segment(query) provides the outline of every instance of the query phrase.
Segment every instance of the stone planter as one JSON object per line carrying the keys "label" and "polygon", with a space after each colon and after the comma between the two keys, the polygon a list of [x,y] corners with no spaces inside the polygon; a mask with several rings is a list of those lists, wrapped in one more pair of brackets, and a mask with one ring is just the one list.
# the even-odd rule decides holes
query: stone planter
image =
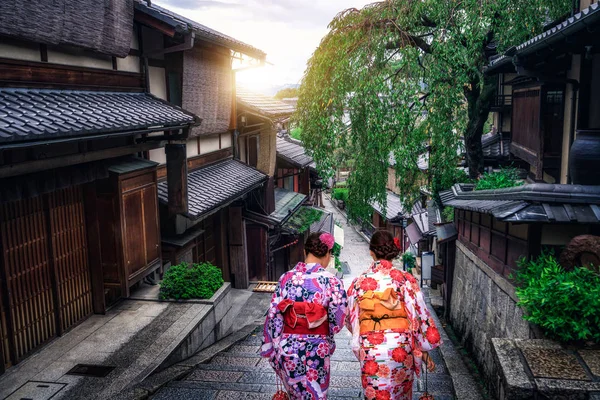
{"label": "stone planter", "polygon": [[600,130],[578,130],[576,138],[570,150],[569,163],[569,169],[573,184],[592,185],[597,185],[600,181]]}
{"label": "stone planter", "polygon": [[188,358],[197,352],[207,347],[220,340],[231,333],[232,329],[234,316],[232,310],[233,301],[231,293],[231,283],[225,282],[221,288],[209,299],[200,299],[177,301],[181,303],[191,303],[195,305],[200,304],[206,306],[203,310],[195,316],[190,318],[189,322],[195,326],[183,336],[177,340],[178,345],[171,351],[169,356],[160,366],[157,370],[161,370],[176,363]]}
{"label": "stone planter", "polygon": [[595,350],[583,348],[577,349],[568,349],[553,341],[537,339],[507,339],[493,338],[492,343],[492,351],[494,358],[494,374],[496,379],[491,379],[492,395],[499,400],[550,399],[572,400],[579,399],[595,399],[600,389],[600,350]]}

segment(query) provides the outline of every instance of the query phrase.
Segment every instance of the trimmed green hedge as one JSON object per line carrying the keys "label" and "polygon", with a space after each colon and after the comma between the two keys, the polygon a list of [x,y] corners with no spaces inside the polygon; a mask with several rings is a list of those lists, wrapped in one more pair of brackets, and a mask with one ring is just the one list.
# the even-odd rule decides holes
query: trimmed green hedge
{"label": "trimmed green hedge", "polygon": [[528,261],[522,258],[518,263],[519,269],[514,277],[519,286],[515,289],[519,300],[518,305],[522,307],[526,312],[524,319],[539,326],[550,336],[561,341],[591,340],[600,343],[600,276],[587,268],[576,268],[571,271],[566,271],[559,263],[552,253],[543,253],[539,258]]}
{"label": "trimmed green hedge", "polygon": [[342,201],[347,204],[348,198],[348,189],[346,188],[334,188],[332,192],[332,197],[333,199]]}
{"label": "trimmed green hedge", "polygon": [[183,262],[182,264],[171,266],[164,276],[161,284],[159,298],[163,299],[210,299],[214,294],[224,283],[221,270],[210,263],[195,264],[189,265]]}

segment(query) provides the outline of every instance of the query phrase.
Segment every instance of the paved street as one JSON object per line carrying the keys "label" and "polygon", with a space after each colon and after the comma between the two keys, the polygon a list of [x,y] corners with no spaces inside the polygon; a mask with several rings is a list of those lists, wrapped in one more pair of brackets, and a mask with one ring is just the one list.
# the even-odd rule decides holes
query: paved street
{"label": "paved street", "polygon": [[[231,347],[215,356],[208,363],[197,365],[193,371],[182,380],[171,382],[154,396],[154,400],[180,399],[270,399],[276,389],[275,375],[266,359],[261,359],[259,354],[262,328],[258,325],[254,332]],[[350,333],[345,329],[336,337],[337,349],[332,358],[331,385],[329,399],[361,399],[360,367],[349,346]],[[345,217],[326,200],[327,208],[335,214],[335,219],[341,223],[345,233],[345,245],[340,258],[349,264],[351,273],[344,277],[345,288],[349,285],[352,279],[370,264],[368,245],[362,236],[351,226],[347,224]],[[436,372],[428,375],[428,387],[438,400],[450,399],[454,398],[452,381],[440,352],[437,350],[431,353],[437,364]],[[424,389],[424,379],[415,379],[414,398],[418,398]]]}

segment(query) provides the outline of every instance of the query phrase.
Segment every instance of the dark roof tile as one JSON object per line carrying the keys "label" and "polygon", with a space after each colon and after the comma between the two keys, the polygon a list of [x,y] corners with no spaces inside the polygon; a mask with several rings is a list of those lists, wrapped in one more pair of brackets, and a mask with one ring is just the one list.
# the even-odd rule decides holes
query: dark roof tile
{"label": "dark roof tile", "polygon": [[600,216],[596,211],[600,202],[600,186],[564,185],[536,183],[517,187],[493,190],[473,191],[473,184],[457,184],[450,190],[440,193],[440,198],[445,206],[491,214],[496,218],[507,221],[530,222],[550,221],[563,222],[600,223]]}
{"label": "dark roof tile", "polygon": [[238,103],[250,111],[270,119],[280,119],[289,117],[295,112],[295,107],[269,96],[253,92],[247,89],[240,87],[236,87],[236,95]]}
{"label": "dark roof tile", "polygon": [[300,168],[304,168],[313,164],[313,158],[306,154],[305,149],[300,141],[293,139],[288,136],[280,137],[278,134],[277,141],[277,155],[292,164]]}
{"label": "dark roof tile", "polygon": [[[196,219],[239,198],[264,182],[268,177],[261,172],[236,160],[229,159],[199,169],[188,173],[188,195],[189,205],[188,216]],[[165,205],[168,201],[168,194],[167,181],[158,184],[159,198]]]}
{"label": "dark roof tile", "polygon": [[260,59],[265,59],[267,54],[263,51],[236,39],[187,18],[172,11],[154,4],[149,5],[144,1],[136,0],[136,10],[143,12],[158,18],[171,25],[183,26],[185,29],[190,28],[202,39],[248,55]]}
{"label": "dark roof tile", "polygon": [[77,91],[57,90],[25,89],[9,88],[11,89],[0,89],[0,144],[83,136],[98,134],[107,134],[146,129],[153,127],[166,127],[195,124],[196,119],[194,115],[166,102],[146,93]]}

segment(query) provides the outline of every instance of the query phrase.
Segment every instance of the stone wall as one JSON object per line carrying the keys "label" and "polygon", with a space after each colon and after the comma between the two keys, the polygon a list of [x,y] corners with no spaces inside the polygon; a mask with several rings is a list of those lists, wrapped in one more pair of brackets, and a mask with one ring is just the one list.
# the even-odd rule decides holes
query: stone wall
{"label": "stone wall", "polygon": [[236,310],[233,309],[233,300],[231,292],[231,284],[227,281],[210,299],[204,300],[192,300],[196,303],[205,305],[205,309],[200,318],[193,318],[188,321],[182,321],[183,325],[184,323],[193,324],[192,330],[184,329],[179,340],[175,341],[178,345],[171,351],[169,356],[164,360],[157,370],[161,370],[190,357],[200,350],[204,349],[227,336],[232,332],[233,324]]}
{"label": "stone wall", "polygon": [[516,305],[517,299],[513,286],[504,278],[496,273],[457,240],[456,261],[450,311],[451,324],[464,344],[475,356],[478,363],[487,377],[495,376],[491,338],[519,338],[526,339],[534,336],[528,322],[522,319],[523,311]]}

